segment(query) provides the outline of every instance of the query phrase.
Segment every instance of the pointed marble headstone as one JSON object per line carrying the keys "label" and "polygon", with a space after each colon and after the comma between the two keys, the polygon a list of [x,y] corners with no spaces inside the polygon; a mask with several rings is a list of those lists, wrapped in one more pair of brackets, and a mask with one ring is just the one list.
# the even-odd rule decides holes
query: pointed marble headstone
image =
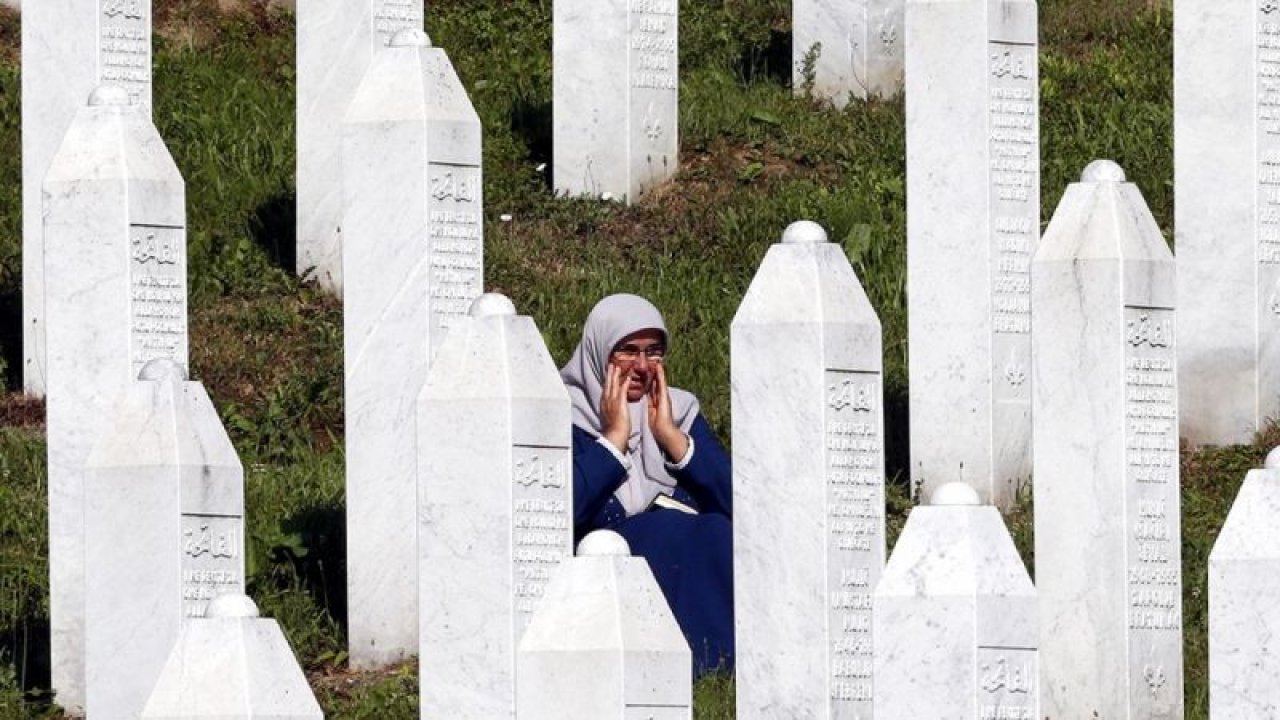
{"label": "pointed marble headstone", "polygon": [[183,369],[170,359],[151,362],[104,417],[105,422],[87,462],[85,484],[86,621],[85,633],[87,713],[96,720],[131,720],[139,715],[187,618],[203,617],[209,602],[220,594],[245,592],[243,467],[202,384],[186,381]]}
{"label": "pointed marble headstone", "polygon": [[1175,271],[1173,257],[1137,187],[1111,161],[1096,161],[1064,193],[1033,263],[1033,299],[1035,458],[1035,551],[1040,607],[1041,680],[1045,715],[1050,717],[1181,718],[1183,709],[1178,424],[1174,326]]}
{"label": "pointed marble headstone", "polygon": [[210,603],[206,617],[190,621],[180,633],[140,716],[144,720],[322,720],[323,714],[288,642],[276,621],[260,617],[256,605],[246,596],[234,593],[220,596]]}
{"label": "pointed marble headstone", "polygon": [[973,486],[984,500],[1008,508],[1031,470],[1030,264],[1039,236],[1039,173],[1037,7],[1034,0],[906,0],[907,198],[910,371],[910,441],[912,483],[927,492],[945,482],[962,481]]}
{"label": "pointed marble headstone", "polygon": [[297,130],[296,191],[297,200],[296,267],[297,275],[313,278],[323,288],[341,297],[343,285],[342,270],[343,207],[341,175],[337,170],[341,162],[341,125],[344,115],[373,58],[400,29],[423,29],[423,0],[347,0],[322,2],[313,0],[298,3],[296,14],[297,49],[296,54],[297,76],[296,118]]}
{"label": "pointed marble headstone", "polygon": [[1275,522],[1280,510],[1280,451],[1273,450],[1267,460],[1266,469],[1249,471],[1210,554],[1208,576],[1210,715],[1215,720],[1251,720],[1255,718],[1280,716],[1280,688],[1275,681],[1280,674],[1280,609],[1274,599],[1280,596],[1280,533]]}
{"label": "pointed marble headstone", "polygon": [[42,218],[42,181],[75,115],[95,88],[106,83],[123,89],[128,94],[129,102],[150,109],[152,92],[152,0],[44,0],[28,3],[21,16],[22,73],[21,78],[23,221],[22,280],[24,387],[30,394],[44,395],[47,383],[44,241]]}
{"label": "pointed marble headstone", "polygon": [[553,5],[553,179],[556,192],[572,196],[585,195],[633,202],[675,174],[679,160],[678,119],[678,0],[557,0]]}
{"label": "pointed marble headstone", "polygon": [[634,718],[688,720],[692,718],[691,653],[687,643],[645,559],[632,557],[625,539],[611,531],[596,531],[582,540],[576,557],[566,560],[556,572],[519,645],[517,660],[517,720],[561,720],[572,718],[599,720],[630,720]]}
{"label": "pointed marble headstone", "polygon": [[816,96],[832,101],[837,107],[844,107],[851,98],[865,99],[873,97],[889,98],[901,91],[903,84],[903,30],[904,0],[792,0],[792,28],[793,87],[800,91],[808,89]]}
{"label": "pointed marble headstone", "polygon": [[[978,494],[965,484],[953,483],[936,489],[929,505],[913,508],[875,591],[875,715],[892,720],[911,718],[944,718],[960,720],[1040,720],[1036,640],[1036,592],[997,509],[979,505]],[[1076,714],[1046,715],[1053,718],[1088,717]]]}
{"label": "pointed marble headstone", "polygon": [[187,366],[186,234],[184,181],[145,110],[131,105],[127,91],[113,86],[97,89],[71,125],[44,181],[45,288],[47,321],[47,429],[48,445],[50,604],[52,683],[64,709],[84,706],[84,571],[85,565],[83,471],[103,416],[148,361],[164,357]]}
{"label": "pointed marble headstone", "polygon": [[1245,444],[1273,418],[1280,416],[1280,10],[1269,0],[1226,2],[1219,0],[1175,0],[1174,5],[1174,113],[1175,223],[1180,306],[1178,314],[1181,434],[1194,444]]}
{"label": "pointed marble headstone", "polygon": [[518,315],[506,297],[489,294],[474,301],[470,318],[454,327],[436,357],[418,400],[418,545],[419,549],[421,714],[425,718],[485,719],[511,716],[515,707],[516,648],[557,565],[572,554],[571,421],[568,393],[532,319]]}
{"label": "pointed marble headstone", "polygon": [[352,665],[369,668],[405,659],[418,651],[418,552],[412,527],[416,516],[415,398],[444,334],[482,291],[481,132],[479,120],[445,52],[432,47],[422,30],[402,30],[373,60],[353,100],[342,126],[343,224],[345,390],[347,487],[348,622]]}
{"label": "pointed marble headstone", "polygon": [[734,541],[737,713],[743,719],[773,717],[852,718],[869,716],[871,696],[871,594],[884,563],[884,475],[881,326],[841,246],[826,241],[826,233],[815,223],[804,221],[792,224],[765,257],[734,318],[731,329]]}

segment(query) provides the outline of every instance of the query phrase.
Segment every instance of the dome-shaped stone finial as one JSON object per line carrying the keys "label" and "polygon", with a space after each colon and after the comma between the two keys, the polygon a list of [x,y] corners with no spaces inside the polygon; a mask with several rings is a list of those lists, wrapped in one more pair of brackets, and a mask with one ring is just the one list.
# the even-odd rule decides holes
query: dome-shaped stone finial
{"label": "dome-shaped stone finial", "polygon": [[981,501],[976,491],[966,483],[960,482],[951,482],[943,485],[934,490],[930,498],[930,506],[976,506],[981,505]]}
{"label": "dome-shaped stone finial", "polygon": [[128,91],[117,85],[100,85],[90,93],[87,104],[91,107],[126,107],[132,103]]}
{"label": "dome-shaped stone finial", "polygon": [[477,318],[500,316],[516,316],[516,310],[511,300],[501,293],[485,293],[475,299],[469,309],[469,316]]}
{"label": "dome-shaped stone finial", "polygon": [[255,603],[248,596],[240,594],[224,594],[215,598],[208,604],[205,617],[210,618],[259,618],[259,610]]}
{"label": "dome-shaped stone finial", "polygon": [[1083,182],[1126,182],[1126,177],[1124,170],[1116,163],[1110,160],[1101,159],[1092,162],[1083,170],[1081,178]]}
{"label": "dome-shaped stone finial", "polygon": [[781,242],[789,244],[815,244],[828,242],[828,236],[824,228],[816,222],[804,220],[791,223],[785,230]]}
{"label": "dome-shaped stone finial", "polygon": [[389,47],[397,48],[402,47],[431,47],[432,43],[427,33],[422,30],[414,28],[404,28],[395,33],[390,39],[388,43]]}
{"label": "dome-shaped stone finial", "polygon": [[631,554],[628,542],[618,533],[608,530],[597,530],[587,535],[577,546],[577,556],[612,556],[629,557]]}
{"label": "dome-shaped stone finial", "polygon": [[142,381],[154,381],[183,382],[187,380],[187,374],[182,365],[170,358],[158,358],[145,363],[139,374],[138,379]]}
{"label": "dome-shaped stone finial", "polygon": [[1264,468],[1271,470],[1280,470],[1280,446],[1279,446],[1270,451],[1266,457],[1264,464]]}

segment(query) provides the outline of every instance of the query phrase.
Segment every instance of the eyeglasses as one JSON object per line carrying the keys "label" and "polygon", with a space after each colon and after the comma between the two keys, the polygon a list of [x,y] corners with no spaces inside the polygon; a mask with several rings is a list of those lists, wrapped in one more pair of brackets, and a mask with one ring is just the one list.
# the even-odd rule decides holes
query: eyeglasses
{"label": "eyeglasses", "polygon": [[644,348],[640,348],[629,344],[617,348],[613,351],[613,355],[618,361],[631,363],[636,362],[642,354],[647,360],[654,361],[662,361],[666,352],[666,348],[661,345],[655,345]]}

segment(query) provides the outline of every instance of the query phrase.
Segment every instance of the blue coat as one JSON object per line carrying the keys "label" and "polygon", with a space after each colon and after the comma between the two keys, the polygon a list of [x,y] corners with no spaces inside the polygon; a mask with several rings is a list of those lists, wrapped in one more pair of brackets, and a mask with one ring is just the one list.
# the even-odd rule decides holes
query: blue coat
{"label": "blue coat", "polygon": [[678,485],[672,497],[700,511],[696,516],[667,508],[656,508],[628,517],[613,492],[627,479],[627,470],[593,433],[573,427],[575,535],[577,539],[596,529],[608,529],[620,533],[628,542],[634,556],[645,557],[691,648],[695,677],[718,668],[732,670],[734,651],[730,458],[703,417],[697,416],[688,432],[694,444],[693,456],[683,469],[671,472]]}

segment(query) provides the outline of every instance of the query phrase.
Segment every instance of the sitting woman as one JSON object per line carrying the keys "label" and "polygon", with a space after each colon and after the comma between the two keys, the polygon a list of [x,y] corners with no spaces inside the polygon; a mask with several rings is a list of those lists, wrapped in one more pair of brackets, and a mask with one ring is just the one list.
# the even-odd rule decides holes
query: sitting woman
{"label": "sitting woman", "polygon": [[692,650],[695,676],[718,669],[732,669],[734,650],[730,460],[702,415],[694,395],[668,386],[663,362],[669,337],[662,316],[650,302],[635,295],[612,295],[601,300],[588,315],[580,344],[561,373],[573,404],[574,508],[576,538],[598,529],[615,530],[629,542],[633,554],[648,562]]}

